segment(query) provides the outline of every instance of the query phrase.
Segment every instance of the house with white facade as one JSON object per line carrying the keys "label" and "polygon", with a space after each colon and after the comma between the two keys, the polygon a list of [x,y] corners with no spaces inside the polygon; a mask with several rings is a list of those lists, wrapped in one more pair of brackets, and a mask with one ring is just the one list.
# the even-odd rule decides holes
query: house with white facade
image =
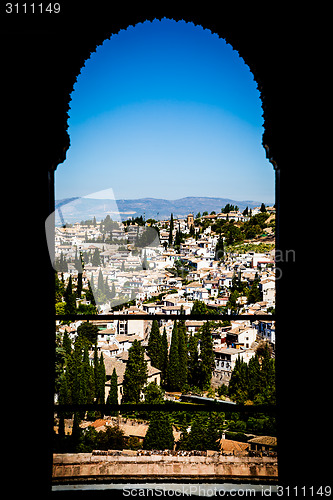
{"label": "house with white facade", "polygon": [[214,368],[212,383],[216,385],[228,384],[238,356],[245,362],[248,363],[251,358],[255,355],[255,351],[252,349],[246,349],[226,347],[214,347],[215,365],[215,370]]}

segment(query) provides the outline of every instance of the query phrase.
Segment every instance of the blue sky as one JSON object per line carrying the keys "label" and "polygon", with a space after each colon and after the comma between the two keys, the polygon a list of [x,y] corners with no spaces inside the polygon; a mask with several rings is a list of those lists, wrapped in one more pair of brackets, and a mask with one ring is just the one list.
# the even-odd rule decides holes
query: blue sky
{"label": "blue sky", "polygon": [[189,196],[203,196],[274,202],[274,171],[267,159],[262,144],[263,122],[260,96],[252,74],[236,51],[216,35],[194,24],[164,19],[132,26],[107,40],[87,60],[79,75],[71,97],[68,126],[71,143],[65,162],[56,168],[56,199],[85,195],[112,187],[116,200],[147,197],[173,199]]}

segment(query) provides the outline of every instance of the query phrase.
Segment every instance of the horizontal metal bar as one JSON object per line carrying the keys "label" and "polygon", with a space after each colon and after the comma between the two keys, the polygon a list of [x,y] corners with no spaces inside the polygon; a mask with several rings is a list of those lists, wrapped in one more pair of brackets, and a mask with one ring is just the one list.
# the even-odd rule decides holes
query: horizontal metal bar
{"label": "horizontal metal bar", "polygon": [[247,320],[254,321],[258,320],[271,321],[275,321],[276,317],[275,314],[269,315],[229,315],[223,314],[219,315],[215,314],[201,314],[185,315],[151,314],[109,314],[93,315],[89,314],[85,315],[84,314],[80,315],[74,314],[76,315],[56,315],[54,319],[61,321],[75,321],[112,320],[155,320],[207,320],[211,321],[214,320],[218,321],[233,320]]}
{"label": "horizontal metal bar", "polygon": [[100,411],[107,415],[111,412],[120,411],[125,413],[129,411],[165,411],[169,412],[178,411],[212,411],[217,412],[221,411],[251,413],[275,413],[278,408],[274,405],[245,405],[222,401],[217,401],[201,404],[173,402],[160,404],[147,404],[143,403],[135,404],[67,404],[58,404],[54,405],[54,412],[65,412]]}

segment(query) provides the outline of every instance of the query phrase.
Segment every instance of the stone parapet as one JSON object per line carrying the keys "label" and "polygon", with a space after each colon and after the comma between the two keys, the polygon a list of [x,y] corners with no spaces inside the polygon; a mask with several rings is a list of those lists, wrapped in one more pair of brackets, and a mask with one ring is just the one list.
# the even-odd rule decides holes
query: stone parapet
{"label": "stone parapet", "polygon": [[158,454],[145,455],[129,454],[125,451],[118,454],[104,452],[103,454],[90,453],[64,454],[53,454],[53,478],[57,483],[65,480],[72,481],[99,480],[152,478],[197,479],[203,478],[216,480],[230,478],[277,479],[277,458],[273,457],[225,456],[219,453],[209,454],[198,456],[178,456]]}

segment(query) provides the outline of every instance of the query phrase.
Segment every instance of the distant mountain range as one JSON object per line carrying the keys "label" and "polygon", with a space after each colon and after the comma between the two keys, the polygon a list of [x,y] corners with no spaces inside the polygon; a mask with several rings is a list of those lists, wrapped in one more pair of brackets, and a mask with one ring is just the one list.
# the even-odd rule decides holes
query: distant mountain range
{"label": "distant mountain range", "polygon": [[[65,222],[73,223],[73,222],[90,219],[95,216],[97,221],[103,219],[109,214],[112,219],[117,220],[121,219],[125,220],[132,217],[144,216],[146,220],[152,218],[158,220],[169,219],[172,212],[174,218],[184,218],[190,213],[194,214],[215,211],[217,214],[227,203],[238,206],[240,211],[243,211],[246,207],[251,208],[261,205],[262,201],[254,201],[250,200],[238,201],[226,198],[202,197],[187,197],[175,200],[171,200],[151,198],[119,200],[102,199],[82,198],[69,198],[56,201],[56,209],[60,207]],[[59,211],[56,210],[56,223],[60,223]]]}

